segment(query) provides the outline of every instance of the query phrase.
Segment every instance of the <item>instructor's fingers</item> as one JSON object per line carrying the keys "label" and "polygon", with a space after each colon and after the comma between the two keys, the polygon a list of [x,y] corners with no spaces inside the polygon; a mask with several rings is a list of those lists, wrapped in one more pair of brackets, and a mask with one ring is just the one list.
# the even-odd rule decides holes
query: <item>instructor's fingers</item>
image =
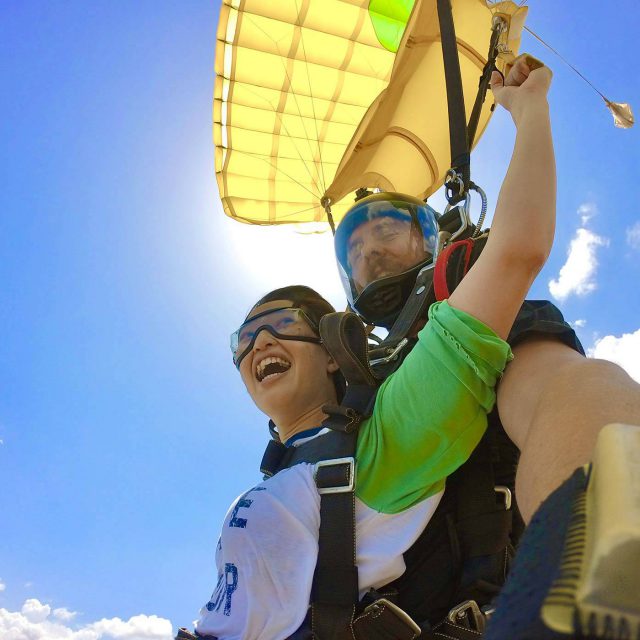
{"label": "instructor's fingers", "polygon": [[514,63],[507,76],[505,83],[506,86],[519,86],[525,82],[529,75],[531,70],[524,58],[520,58]]}
{"label": "instructor's fingers", "polygon": [[490,82],[491,89],[494,90],[500,88],[504,86],[504,78],[502,74],[498,71],[494,70],[491,75]]}

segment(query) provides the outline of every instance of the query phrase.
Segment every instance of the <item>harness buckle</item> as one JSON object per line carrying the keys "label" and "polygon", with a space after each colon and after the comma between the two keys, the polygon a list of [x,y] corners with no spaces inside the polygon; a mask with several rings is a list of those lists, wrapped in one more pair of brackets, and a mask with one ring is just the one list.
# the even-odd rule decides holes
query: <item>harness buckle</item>
{"label": "harness buckle", "polygon": [[[338,458],[318,461],[314,466],[313,476],[319,495],[344,493],[353,492],[355,484],[355,461],[354,457]],[[346,474],[346,484],[338,484],[336,474],[342,465],[347,465]],[[325,478],[318,477],[323,468],[328,470]]]}
{"label": "harness buckle", "polygon": [[455,625],[482,633],[485,626],[485,618],[476,601],[472,600],[467,600],[458,605],[450,610],[447,617],[448,620]]}
{"label": "harness buckle", "polygon": [[400,352],[406,346],[408,342],[408,338],[403,338],[397,345],[394,349],[391,347],[387,349],[388,353],[386,356],[374,359],[370,361],[370,365],[373,366],[382,364],[386,364],[395,358]]}

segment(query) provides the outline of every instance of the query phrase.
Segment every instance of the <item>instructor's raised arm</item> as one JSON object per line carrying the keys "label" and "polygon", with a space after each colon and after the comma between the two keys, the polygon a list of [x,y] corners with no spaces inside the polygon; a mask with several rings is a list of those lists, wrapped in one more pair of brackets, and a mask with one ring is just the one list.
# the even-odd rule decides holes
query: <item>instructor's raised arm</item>
{"label": "instructor's raised arm", "polygon": [[528,290],[547,259],[552,246],[555,224],[556,175],[547,96],[552,74],[546,66],[531,70],[523,58],[515,64],[505,82],[497,71],[492,77],[492,88],[496,101],[510,112],[517,129],[514,151],[498,200],[489,238],[481,256],[449,298],[449,304],[474,316],[489,326],[502,338],[506,338]]}

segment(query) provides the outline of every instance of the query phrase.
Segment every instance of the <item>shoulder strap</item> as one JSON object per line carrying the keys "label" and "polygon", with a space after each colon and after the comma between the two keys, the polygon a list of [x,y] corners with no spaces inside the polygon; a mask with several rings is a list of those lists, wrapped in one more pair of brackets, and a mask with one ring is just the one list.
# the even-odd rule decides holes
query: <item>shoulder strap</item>
{"label": "shoulder strap", "polygon": [[358,572],[356,564],[355,493],[355,456],[358,428],[363,418],[369,415],[379,384],[368,363],[368,345],[364,325],[354,313],[334,313],[323,316],[319,329],[324,346],[336,361],[347,382],[346,393],[340,405],[322,407],[329,417],[322,424],[332,430],[331,451],[325,451],[325,457],[316,463],[314,477],[320,497],[320,523],[318,556],[312,590],[312,631],[317,640],[346,640],[351,638],[351,624],[358,600]]}

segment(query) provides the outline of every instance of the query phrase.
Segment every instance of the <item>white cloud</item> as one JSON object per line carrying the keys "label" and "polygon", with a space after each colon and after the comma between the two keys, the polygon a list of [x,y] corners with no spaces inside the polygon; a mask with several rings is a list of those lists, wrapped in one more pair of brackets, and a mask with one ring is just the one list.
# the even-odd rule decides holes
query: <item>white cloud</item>
{"label": "white cloud", "polygon": [[62,622],[67,622],[71,620],[77,616],[77,612],[71,611],[64,607],[60,607],[62,608],[57,608],[53,610],[53,616],[59,620],[64,621]]}
{"label": "white cloud", "polygon": [[592,348],[588,350],[588,355],[591,357],[607,359],[616,363],[623,367],[635,381],[640,382],[640,328],[633,333],[626,333],[619,337],[612,335],[608,335],[597,340]]}
{"label": "white cloud", "polygon": [[1,592],[5,591],[6,587],[6,584],[0,578],[0,592]]}
{"label": "white cloud", "polygon": [[631,248],[636,249],[640,249],[640,222],[638,222],[634,225],[626,229],[626,239],[627,243]]}
{"label": "white cloud", "polygon": [[96,638],[112,638],[115,640],[163,640],[172,638],[172,626],[169,620],[164,619],[154,615],[148,616],[142,614],[131,617],[128,621],[124,621],[119,618],[103,619],[86,627],[97,633]]}
{"label": "white cloud", "polygon": [[573,293],[583,297],[597,288],[595,277],[598,265],[596,253],[599,246],[608,246],[609,242],[607,238],[599,236],[590,230],[583,227],[577,229],[575,237],[571,241],[567,254],[567,260],[560,270],[558,278],[549,281],[549,290],[552,296],[559,300],[563,300]]}
{"label": "white cloud", "polygon": [[582,225],[584,226],[598,213],[596,203],[584,203],[579,206],[577,212],[580,216]]}
{"label": "white cloud", "polygon": [[27,599],[20,612],[13,612],[0,607],[0,639],[5,640],[169,640],[173,637],[171,621],[154,615],[149,616],[142,614],[134,616],[125,621],[117,617],[81,625],[76,624],[72,626],[68,624],[76,614],[64,608],[54,609],[52,614],[50,605],[42,603],[36,599]]}
{"label": "white cloud", "polygon": [[51,614],[51,607],[47,604],[43,604],[38,600],[33,598],[25,601],[21,610],[21,612],[28,621],[36,624],[44,621]]}
{"label": "white cloud", "polygon": [[587,323],[586,319],[578,319],[571,323],[574,327],[581,328],[585,327]]}

